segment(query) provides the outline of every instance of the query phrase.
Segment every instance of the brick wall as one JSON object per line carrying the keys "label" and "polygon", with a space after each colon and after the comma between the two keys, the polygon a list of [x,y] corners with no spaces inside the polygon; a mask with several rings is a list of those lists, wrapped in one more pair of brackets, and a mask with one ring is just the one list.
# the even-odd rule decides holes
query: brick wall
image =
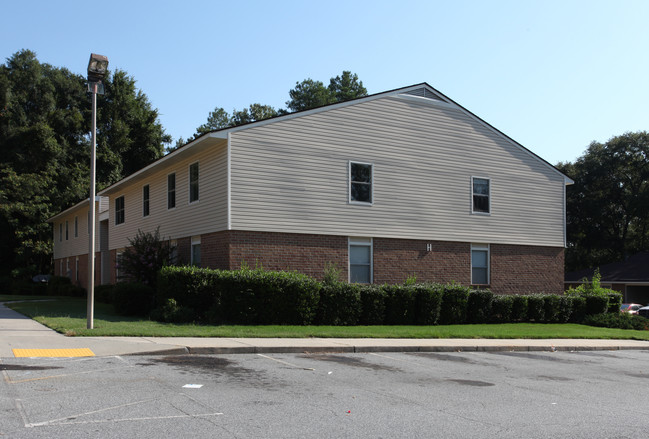
{"label": "brick wall", "polygon": [[[236,231],[223,231],[201,236],[201,260],[204,267],[227,269],[239,269],[244,262],[251,268],[260,266],[268,270],[295,270],[321,280],[327,263],[335,263],[340,270],[342,280],[348,279],[348,238],[343,236]],[[373,239],[374,283],[401,283],[413,275],[418,281],[453,282],[469,286],[471,279],[471,243],[378,238]],[[546,293],[561,294],[564,290],[564,248],[506,245],[491,244],[490,249],[490,288],[496,294],[523,294]],[[189,263],[192,237],[177,238],[178,256],[182,262]],[[80,256],[80,285],[86,287],[87,256]],[[114,267],[116,251],[111,249],[111,282],[115,281]],[[100,279],[100,257],[98,252],[96,271],[96,286]],[[71,271],[74,277],[74,258],[70,258]],[[55,260],[55,273],[58,274],[59,260]]]}
{"label": "brick wall", "polygon": [[347,237],[321,235],[235,231],[223,232],[228,236],[220,241],[229,246],[228,260],[230,269],[239,269],[244,261],[251,269],[260,266],[269,270],[295,270],[318,279],[322,279],[326,265],[333,262],[340,270],[342,280],[347,280],[347,260],[348,242]]}
{"label": "brick wall", "polygon": [[[376,238],[373,240],[374,246],[374,283],[402,283],[409,277],[416,276],[417,281],[426,281],[447,283],[453,281],[468,285],[471,279],[470,243],[444,242],[396,239]],[[427,244],[431,244],[431,251],[427,249]]]}
{"label": "brick wall", "polygon": [[491,290],[500,294],[532,294],[537,293],[562,294],[564,290],[564,249],[553,247],[522,246],[510,245],[494,245],[490,245],[491,255]]}

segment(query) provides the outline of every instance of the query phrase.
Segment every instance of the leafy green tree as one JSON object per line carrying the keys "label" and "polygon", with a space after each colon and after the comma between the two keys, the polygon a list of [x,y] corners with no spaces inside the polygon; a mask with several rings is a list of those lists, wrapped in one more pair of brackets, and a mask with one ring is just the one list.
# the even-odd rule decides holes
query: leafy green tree
{"label": "leafy green tree", "polygon": [[309,78],[295,84],[297,86],[289,91],[290,100],[286,102],[287,108],[292,111],[301,111],[329,104],[335,102],[331,92],[321,81],[315,81]]}
{"label": "leafy green tree", "polygon": [[367,95],[367,90],[363,85],[362,81],[359,81],[358,76],[348,71],[343,71],[342,75],[330,79],[330,83],[328,89],[335,102],[342,102],[357,98],[362,97]]}
{"label": "leafy green tree", "polygon": [[584,154],[573,163],[561,163],[556,166],[573,179],[575,184],[567,188],[567,218],[568,248],[566,252],[566,269],[570,271],[597,266],[622,259],[626,256],[649,248],[649,133],[643,132],[629,133],[611,138],[605,143],[593,142]]}
{"label": "leafy green tree", "polygon": [[276,116],[278,113],[273,107],[256,103],[250,105],[248,109],[245,108],[240,111],[234,110],[231,118],[230,119],[230,126],[236,126],[266,119]]}
{"label": "leafy green tree", "polygon": [[[87,92],[86,78],[68,70],[39,62],[34,51],[23,50],[12,55],[0,69],[0,275],[25,275],[50,271],[52,241],[51,226],[45,221],[55,214],[88,197],[90,149],[90,96]],[[99,97],[98,112],[98,188],[104,187],[139,169],[162,155],[163,143],[170,140],[157,120],[158,115],[142,92],[135,89],[135,80],[122,71],[118,71],[106,80],[106,95]]]}
{"label": "leafy green tree", "polygon": [[118,261],[120,272],[124,273],[120,280],[125,280],[142,283],[155,288],[158,273],[163,267],[169,265],[171,257],[171,250],[169,245],[169,241],[162,239],[158,228],[153,232],[143,232],[139,229],[135,238],[129,238],[129,245],[122,254],[121,261]]}
{"label": "leafy green tree", "polygon": [[230,126],[230,115],[224,109],[220,107],[216,107],[209,115],[206,123],[198,127],[196,131],[197,135],[201,135],[211,131],[222,129]]}

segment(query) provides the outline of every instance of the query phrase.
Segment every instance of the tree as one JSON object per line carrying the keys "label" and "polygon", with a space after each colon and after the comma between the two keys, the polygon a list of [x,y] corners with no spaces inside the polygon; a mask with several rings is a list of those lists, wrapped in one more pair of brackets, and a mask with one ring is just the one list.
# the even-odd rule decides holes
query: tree
{"label": "tree", "polygon": [[231,116],[222,107],[217,107],[209,115],[206,123],[197,128],[195,134],[186,141],[181,137],[176,143],[174,148],[169,148],[168,151],[175,149],[210,131],[231,127],[262,120],[281,115],[287,114],[291,111],[301,111],[333,103],[346,101],[367,95],[367,91],[357,76],[349,71],[343,71],[341,75],[330,79],[329,87],[325,87],[324,83],[320,81],[315,81],[309,78],[297,83],[295,87],[289,91],[290,100],[286,101],[287,109],[276,109],[270,106],[257,103],[241,110],[234,109]]}
{"label": "tree", "polygon": [[626,256],[649,248],[649,133],[645,132],[629,133],[614,137],[603,144],[596,142],[591,143],[586,152],[573,163],[561,163],[557,165],[560,170],[573,178],[576,183],[567,189],[567,218],[568,248],[566,254],[566,267],[568,271],[597,266],[622,259]]}
{"label": "tree", "polygon": [[329,104],[334,102],[333,97],[329,89],[325,87],[321,81],[315,81],[309,78],[299,83],[296,82],[295,88],[289,91],[290,100],[286,102],[287,108],[292,111],[301,111]]}
{"label": "tree", "polygon": [[233,110],[233,113],[230,119],[230,126],[235,126],[266,119],[276,116],[278,113],[273,107],[256,103],[250,105],[248,109],[244,108],[242,111]]}
{"label": "tree", "polygon": [[230,116],[224,109],[220,107],[216,107],[209,115],[206,123],[198,127],[196,131],[197,135],[201,135],[206,133],[212,131],[225,128],[230,126]]}
{"label": "tree", "polygon": [[358,76],[348,71],[343,71],[342,76],[338,76],[330,79],[330,83],[328,89],[335,102],[342,102],[361,97],[366,96],[367,92],[361,81],[358,80]]}
{"label": "tree", "polygon": [[[88,197],[90,149],[90,97],[87,91],[85,78],[66,69],[40,63],[33,51],[23,50],[12,55],[0,69],[0,275],[25,275],[50,271],[52,232],[46,219]],[[106,80],[106,95],[100,97],[98,108],[98,139],[97,182],[100,189],[141,168],[162,155],[163,143],[170,140],[157,120],[157,110],[152,109],[145,94],[135,89],[135,80],[122,71],[118,71]]]}

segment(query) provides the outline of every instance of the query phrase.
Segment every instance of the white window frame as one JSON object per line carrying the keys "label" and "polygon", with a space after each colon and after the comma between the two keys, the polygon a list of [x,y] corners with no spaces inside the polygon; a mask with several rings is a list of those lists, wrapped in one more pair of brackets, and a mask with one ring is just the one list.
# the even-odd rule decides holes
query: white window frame
{"label": "white window frame", "polygon": [[[189,165],[188,170],[188,199],[190,204],[198,203],[200,199],[200,167],[198,161]],[[197,172],[196,189],[197,195],[196,199],[192,200],[192,176],[191,174],[192,166],[196,166]]]}
{"label": "white window frame", "polygon": [[[357,205],[372,206],[374,203],[374,187],[375,183],[374,178],[374,163],[355,161],[350,160],[348,163],[348,203],[351,204]],[[371,166],[370,184],[370,202],[352,200],[352,174],[351,169],[354,164],[360,165]]]}
{"label": "white window frame", "polygon": [[[490,244],[471,244],[471,285],[490,285],[491,281],[491,275],[490,268],[491,264],[490,257]],[[473,255],[473,251],[486,251],[486,255],[487,267],[474,267],[477,268],[486,268],[487,273],[486,274],[487,279],[487,283],[483,284],[481,283],[479,284],[474,282],[473,275],[474,266]]]}
{"label": "white window frame", "polygon": [[[115,197],[114,202],[115,213],[115,217],[114,222],[115,226],[118,226],[125,223],[125,196],[123,193],[122,195]],[[123,204],[121,212],[122,212],[122,221],[118,223],[118,219],[117,200],[121,198],[123,199]]]}
{"label": "white window frame", "polygon": [[[200,235],[198,236],[192,236],[191,238],[190,253],[190,262],[193,267],[195,265],[194,256],[194,246],[197,245],[201,246],[201,237]],[[200,259],[197,264],[201,264],[202,260],[202,253],[201,251]]]}
{"label": "white window frame", "polygon": [[79,282],[79,258],[78,255],[75,259],[75,281]]}
{"label": "white window frame", "polygon": [[[475,176],[471,176],[471,184],[470,191],[471,195],[470,199],[471,207],[471,213],[476,215],[480,215],[491,216],[491,179],[487,177]],[[474,210],[474,196],[477,196],[474,192],[474,179],[486,180],[488,185],[488,192],[487,196],[488,212],[483,212]],[[483,195],[478,194],[479,197]]]}
{"label": "white window frame", "polygon": [[[142,186],[142,217],[146,217],[150,216],[150,202],[151,196],[150,192],[151,192],[150,184],[146,184]],[[145,187],[147,190],[147,196],[145,199]]]}
{"label": "white window frame", "polygon": [[351,283],[351,246],[365,246],[370,248],[370,261],[369,265],[370,273],[370,284],[372,284],[374,280],[373,277],[373,238],[361,237],[349,237],[348,240],[348,282]]}
{"label": "white window frame", "polygon": [[[177,175],[176,171],[171,173],[167,174],[167,192],[166,190],[167,196],[167,208],[168,210],[172,210],[176,208],[177,204]],[[174,177],[173,199],[174,201],[173,206],[170,207],[170,192],[171,194],[169,183],[169,178],[172,174]]]}

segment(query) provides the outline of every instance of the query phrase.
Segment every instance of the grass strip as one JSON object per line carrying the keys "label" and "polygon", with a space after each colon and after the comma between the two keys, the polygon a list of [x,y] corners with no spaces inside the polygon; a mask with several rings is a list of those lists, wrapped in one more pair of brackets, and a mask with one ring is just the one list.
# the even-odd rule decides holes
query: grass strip
{"label": "grass strip", "polygon": [[[537,339],[558,338],[591,339],[626,339],[649,340],[649,331],[626,330],[594,327],[575,324],[546,324],[524,323],[421,326],[283,326],[279,325],[257,326],[228,325],[218,326],[187,324],[173,324],[161,323],[138,317],[128,317],[115,314],[112,305],[95,303],[94,329],[90,330],[86,329],[86,300],[78,298],[57,298],[52,301],[29,301],[7,304],[11,308],[61,333],[72,336],[134,336],[167,337],[290,338],[306,338],[310,337],[327,338],[441,338]],[[4,296],[0,296],[0,301],[6,300]]]}

